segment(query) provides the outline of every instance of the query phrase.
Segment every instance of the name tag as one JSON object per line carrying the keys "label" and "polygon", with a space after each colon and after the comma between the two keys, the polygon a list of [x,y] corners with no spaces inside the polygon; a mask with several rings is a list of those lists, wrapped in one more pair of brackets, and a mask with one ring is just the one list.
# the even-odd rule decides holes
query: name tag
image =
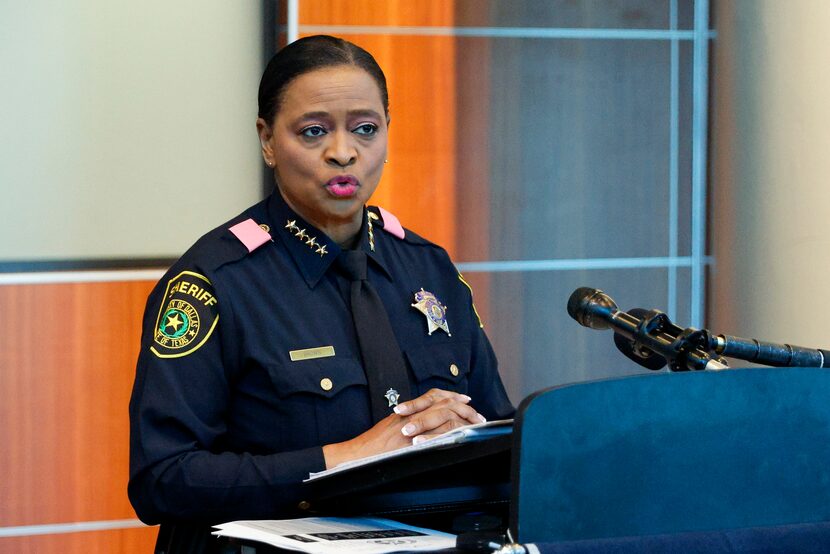
{"label": "name tag", "polygon": [[322,358],[335,356],[335,351],[333,346],[322,346],[320,347],[289,351],[289,354],[291,361],[298,361]]}

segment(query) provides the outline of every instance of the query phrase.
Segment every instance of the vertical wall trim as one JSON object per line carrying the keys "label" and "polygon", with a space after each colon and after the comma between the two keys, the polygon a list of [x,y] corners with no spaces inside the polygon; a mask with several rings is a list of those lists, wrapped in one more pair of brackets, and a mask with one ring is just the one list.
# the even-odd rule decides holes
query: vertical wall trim
{"label": "vertical wall trim", "polygon": [[[676,38],[672,38],[670,46],[670,115],[669,166],[669,258],[675,258],[678,254],[678,212],[679,135],[679,42]],[[670,266],[668,270],[667,299],[667,313],[673,318],[677,318],[677,305],[678,301],[677,286],[677,270],[676,266]],[[670,0],[670,29],[674,32],[677,28],[677,0]]]}
{"label": "vertical wall trim", "polygon": [[[282,5],[279,0],[262,0],[263,20],[263,53],[261,66],[264,72],[264,70],[270,60],[283,45],[280,42],[280,18]],[[275,186],[273,172],[266,164],[260,163],[261,168],[262,190],[262,198],[265,198],[273,192]]]}
{"label": "vertical wall trim", "polygon": [[299,33],[299,0],[287,0],[287,43],[291,43],[297,40]]}
{"label": "vertical wall trim", "polygon": [[708,111],[708,82],[709,0],[697,0],[695,4],[694,17],[693,89],[692,162],[692,233],[691,256],[692,260],[691,277],[691,326],[703,327],[705,286],[706,198]]}

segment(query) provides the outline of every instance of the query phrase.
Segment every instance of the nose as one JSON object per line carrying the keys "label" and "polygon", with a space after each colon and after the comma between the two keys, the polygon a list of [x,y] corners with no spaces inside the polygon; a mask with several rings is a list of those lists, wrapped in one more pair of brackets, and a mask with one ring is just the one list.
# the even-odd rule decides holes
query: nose
{"label": "nose", "polygon": [[328,163],[342,167],[346,167],[356,162],[357,152],[350,133],[341,131],[335,131],[329,135],[331,139],[325,154]]}

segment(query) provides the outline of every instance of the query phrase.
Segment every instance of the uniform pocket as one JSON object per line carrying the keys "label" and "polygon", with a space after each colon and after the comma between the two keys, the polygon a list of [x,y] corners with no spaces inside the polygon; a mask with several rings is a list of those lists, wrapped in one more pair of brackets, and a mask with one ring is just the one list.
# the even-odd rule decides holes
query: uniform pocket
{"label": "uniform pocket", "polygon": [[270,365],[267,371],[279,398],[278,409],[282,415],[280,424],[282,433],[287,433],[293,439],[299,437],[301,442],[310,442],[316,445],[323,445],[353,438],[367,429],[371,423],[367,391],[367,380],[362,367],[355,358],[333,357]]}
{"label": "uniform pocket", "polygon": [[466,393],[468,389],[468,376],[470,369],[470,342],[458,342],[431,344],[417,348],[408,349],[405,353],[418,385],[418,395],[423,394],[432,388],[437,388],[462,393]]}

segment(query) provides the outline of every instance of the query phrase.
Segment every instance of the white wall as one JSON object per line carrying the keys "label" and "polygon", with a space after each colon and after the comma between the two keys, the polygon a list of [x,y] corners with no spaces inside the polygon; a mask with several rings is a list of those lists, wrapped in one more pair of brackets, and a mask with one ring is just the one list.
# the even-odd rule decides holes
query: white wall
{"label": "white wall", "polygon": [[261,3],[254,0],[74,0],[66,3],[55,0],[0,1],[0,259],[89,258],[177,256],[202,234],[256,201],[261,195],[261,163],[255,129],[257,87],[263,65],[261,48]]}
{"label": "white wall", "polygon": [[809,346],[830,347],[830,106],[830,2],[823,0],[734,0],[717,2],[716,25],[713,126],[713,248],[717,265],[711,280],[710,327],[721,332]]}

